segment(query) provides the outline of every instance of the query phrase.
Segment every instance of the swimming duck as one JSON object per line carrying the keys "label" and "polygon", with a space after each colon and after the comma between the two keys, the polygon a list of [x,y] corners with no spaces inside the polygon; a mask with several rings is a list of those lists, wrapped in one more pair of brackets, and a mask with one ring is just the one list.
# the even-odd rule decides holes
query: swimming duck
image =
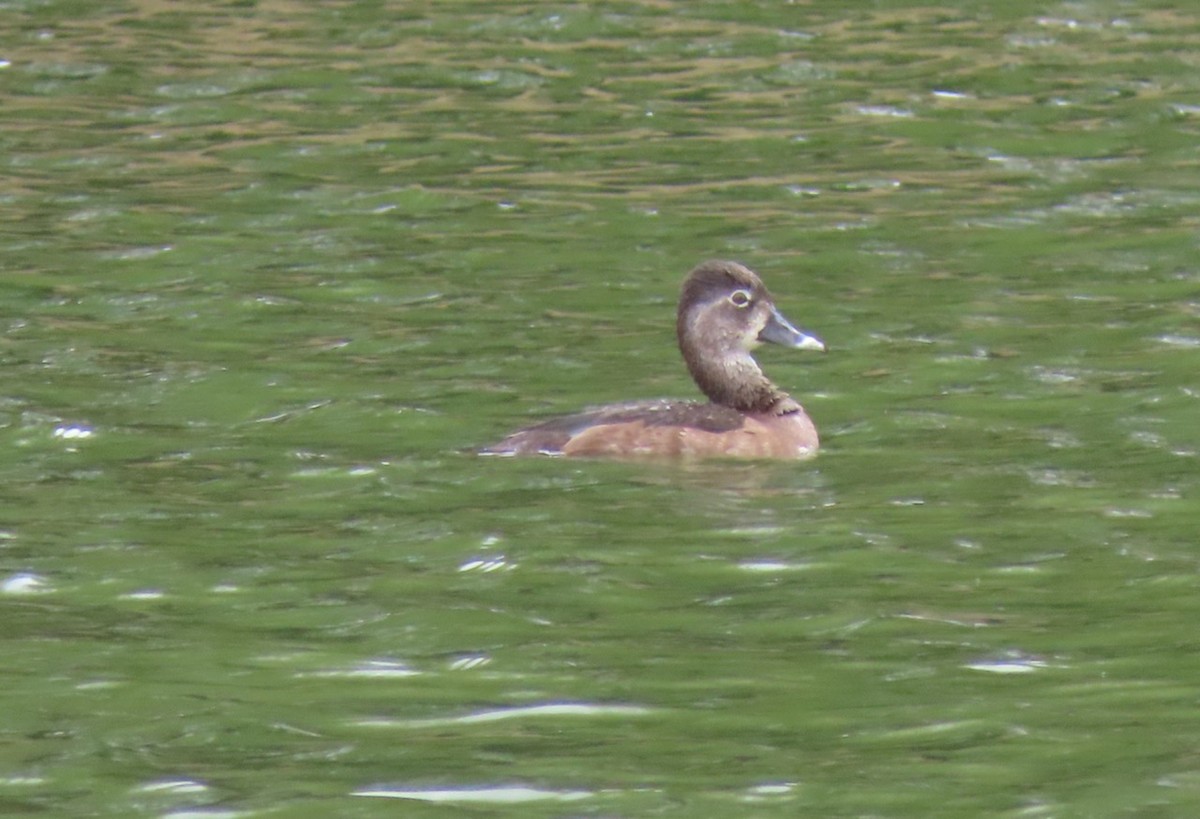
{"label": "swimming duck", "polygon": [[679,347],[690,374],[709,402],[658,400],[603,406],[522,429],[482,452],[494,455],[527,455],[531,454],[624,457],[669,456],[801,459],[815,455],[819,442],[816,428],[800,404],[766,377],[750,352],[763,341],[799,349],[825,351],[823,341],[794,327],[776,308],[771,295],[754,271],[734,261],[706,261],[692,270],[683,281],[676,326]]}

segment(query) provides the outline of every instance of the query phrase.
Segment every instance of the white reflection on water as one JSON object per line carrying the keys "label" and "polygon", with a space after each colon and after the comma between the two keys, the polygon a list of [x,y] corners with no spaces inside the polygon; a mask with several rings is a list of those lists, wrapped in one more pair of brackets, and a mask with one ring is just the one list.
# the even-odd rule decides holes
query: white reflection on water
{"label": "white reflection on water", "polygon": [[177,780],[161,780],[150,782],[136,788],[137,792],[152,793],[192,794],[205,792],[209,790],[208,786],[201,782],[189,779],[181,779]]}
{"label": "white reflection on water", "polygon": [[737,564],[737,568],[744,571],[759,572],[772,572],[801,571],[813,568],[815,564],[803,562],[793,562],[765,559],[743,561]]}
{"label": "white reflection on water", "polygon": [[651,709],[634,705],[603,705],[584,703],[552,703],[541,705],[496,709],[449,717],[410,720],[372,719],[357,721],[354,725],[377,727],[422,727],[486,723],[519,718],[573,716],[636,716],[650,713]]}
{"label": "white reflection on water", "polygon": [[348,668],[323,670],[311,672],[303,672],[297,675],[301,677],[352,678],[394,678],[415,676],[422,673],[398,661],[382,659],[364,661]]}
{"label": "white reflection on water", "polygon": [[0,582],[0,593],[18,595],[42,593],[48,592],[53,590],[44,578],[36,574],[23,572],[11,575]]}
{"label": "white reflection on water", "polygon": [[430,802],[460,802],[503,803],[508,804],[547,800],[562,801],[575,801],[587,798],[593,795],[591,791],[556,791],[517,786],[486,787],[429,790],[380,787],[361,790],[352,792],[351,796],[376,797],[419,800]]}
{"label": "white reflection on water", "polygon": [[965,664],[966,669],[1002,674],[1024,674],[1048,668],[1049,664],[1045,661],[1029,658],[1014,658],[1010,659],[986,660]]}

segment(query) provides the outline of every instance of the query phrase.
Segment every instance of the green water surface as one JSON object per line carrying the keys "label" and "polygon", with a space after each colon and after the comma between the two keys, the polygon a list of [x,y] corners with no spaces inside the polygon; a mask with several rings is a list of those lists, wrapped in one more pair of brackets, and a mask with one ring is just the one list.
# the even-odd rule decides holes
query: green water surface
{"label": "green water surface", "polygon": [[[0,3],[0,815],[63,817],[1138,817],[1200,817],[1200,9],[1187,2],[627,2],[16,2]],[[789,317],[830,344],[827,356],[762,350],[764,369],[805,404],[824,436],[813,463],[626,463],[477,457],[475,449],[530,421],[601,402],[696,394],[674,350],[672,310],[682,274],[705,257],[738,258],[761,272]]]}

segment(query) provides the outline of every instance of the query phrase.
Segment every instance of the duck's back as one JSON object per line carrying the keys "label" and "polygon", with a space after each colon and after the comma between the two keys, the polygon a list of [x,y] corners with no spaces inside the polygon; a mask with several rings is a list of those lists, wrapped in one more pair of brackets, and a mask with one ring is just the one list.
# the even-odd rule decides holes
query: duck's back
{"label": "duck's back", "polygon": [[654,457],[723,457],[799,459],[814,455],[818,446],[817,431],[808,416],[801,410],[780,415],[765,413],[747,413],[716,404],[680,401],[648,401],[606,406],[555,419],[518,431],[484,452],[497,455],[559,454],[577,456]]}

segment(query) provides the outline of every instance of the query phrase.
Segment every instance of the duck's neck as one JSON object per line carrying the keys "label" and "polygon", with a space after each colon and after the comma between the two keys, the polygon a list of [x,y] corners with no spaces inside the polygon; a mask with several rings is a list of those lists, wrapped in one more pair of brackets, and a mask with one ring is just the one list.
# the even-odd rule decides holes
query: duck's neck
{"label": "duck's neck", "polygon": [[799,409],[799,405],[785,392],[772,383],[765,375],[750,354],[746,352],[727,353],[723,356],[712,358],[705,357],[695,350],[681,344],[689,371],[702,392],[714,403],[744,412],[772,413],[781,415]]}

